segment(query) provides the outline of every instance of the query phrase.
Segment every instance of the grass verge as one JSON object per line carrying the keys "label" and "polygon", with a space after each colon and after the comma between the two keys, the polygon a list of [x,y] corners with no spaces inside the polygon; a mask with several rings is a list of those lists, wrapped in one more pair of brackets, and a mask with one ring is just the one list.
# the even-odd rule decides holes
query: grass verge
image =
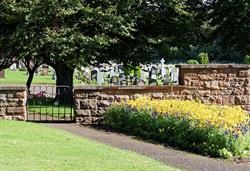
{"label": "grass verge", "polygon": [[56,130],[39,125],[30,123],[11,121],[6,121],[0,120],[0,170],[12,171],[19,170],[44,170],[48,171],[50,170],[54,171],[59,170],[61,171],[66,170],[84,170],[88,171],[97,170],[107,171],[114,170],[122,170],[126,171],[133,170],[177,170],[177,169],[166,166],[147,157],[141,156],[131,152],[110,147],[106,145],[100,144],[93,141],[78,137],[65,132]]}

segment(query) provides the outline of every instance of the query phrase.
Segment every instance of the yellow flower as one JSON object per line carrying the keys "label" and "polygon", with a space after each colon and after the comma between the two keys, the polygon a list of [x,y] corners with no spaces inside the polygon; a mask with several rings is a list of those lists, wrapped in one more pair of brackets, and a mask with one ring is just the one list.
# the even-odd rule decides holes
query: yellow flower
{"label": "yellow flower", "polygon": [[212,126],[222,128],[226,130],[236,130],[239,125],[244,125],[248,124],[249,120],[249,116],[246,111],[245,111],[239,106],[232,107],[228,106],[221,106],[209,104],[203,104],[199,102],[192,101],[172,100],[152,100],[147,97],[142,97],[137,99],[128,101],[122,103],[139,110],[143,109],[147,109],[162,115],[165,115],[186,117],[193,120],[199,121],[203,127],[208,126]]}

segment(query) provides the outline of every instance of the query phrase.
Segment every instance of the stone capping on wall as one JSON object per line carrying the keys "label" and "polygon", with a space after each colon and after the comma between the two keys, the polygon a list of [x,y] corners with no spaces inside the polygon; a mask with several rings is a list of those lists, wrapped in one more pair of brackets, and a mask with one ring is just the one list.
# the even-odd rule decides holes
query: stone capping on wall
{"label": "stone capping on wall", "polygon": [[180,64],[182,65],[177,65],[175,66],[181,69],[224,69],[228,68],[243,69],[250,69],[250,65],[244,64],[197,64],[199,65],[195,64]]}
{"label": "stone capping on wall", "polygon": [[16,90],[20,91],[21,90],[26,91],[26,86],[22,86],[16,85],[18,86],[14,85],[0,85],[0,90],[6,91],[11,90]]}
{"label": "stone capping on wall", "polygon": [[111,86],[74,86],[74,90],[79,90],[94,91],[98,91],[121,90],[129,91],[136,90],[163,90],[173,88],[184,88],[187,86],[179,85],[172,85],[174,86],[169,85],[165,85],[155,86],[156,85],[148,86],[136,86],[132,85],[128,86],[119,86],[113,85]]}

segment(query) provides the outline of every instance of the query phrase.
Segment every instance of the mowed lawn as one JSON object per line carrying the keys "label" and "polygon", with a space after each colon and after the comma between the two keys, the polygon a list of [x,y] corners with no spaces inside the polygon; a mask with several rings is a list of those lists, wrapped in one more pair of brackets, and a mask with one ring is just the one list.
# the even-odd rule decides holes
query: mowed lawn
{"label": "mowed lawn", "polygon": [[106,145],[94,142],[94,141],[78,137],[68,133],[50,128],[40,125],[31,123],[11,121],[6,121],[0,120],[0,170],[8,171],[23,170],[42,170],[61,171],[65,170],[74,171],[79,171],[83,170],[90,171],[94,170],[103,171],[122,170],[127,171],[148,170],[152,171],[169,170],[178,170],[173,168],[172,168],[146,157],[138,155],[135,153],[110,147]]}
{"label": "mowed lawn", "polygon": [[[25,85],[27,80],[28,76],[26,71],[18,71],[20,70],[14,71],[9,70],[11,69],[6,69],[5,72],[5,78],[1,78],[0,80],[0,84],[20,84]],[[55,80],[52,80],[52,77],[50,73],[48,76],[34,76],[33,82],[31,83],[36,84],[55,84]]]}
{"label": "mowed lawn", "polygon": [[[28,76],[26,71],[18,71],[20,70],[14,71],[9,70],[11,69],[6,69],[5,72],[5,78],[0,78],[0,84],[12,84],[25,85],[27,80]],[[35,75],[33,79],[32,84],[54,84],[57,82],[54,80],[52,80],[52,75],[50,72],[48,76],[41,76]],[[77,85],[81,85],[80,81],[76,80],[74,80],[74,84]]]}

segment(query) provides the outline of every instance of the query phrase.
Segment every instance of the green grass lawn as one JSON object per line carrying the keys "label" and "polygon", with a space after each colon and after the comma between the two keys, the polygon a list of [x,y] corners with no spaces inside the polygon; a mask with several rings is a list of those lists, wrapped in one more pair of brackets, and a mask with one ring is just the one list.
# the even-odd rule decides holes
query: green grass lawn
{"label": "green grass lawn", "polygon": [[55,117],[56,116],[64,116],[64,114],[67,114],[67,116],[70,116],[71,113],[73,117],[74,111],[70,106],[62,106],[46,105],[30,105],[29,103],[28,107],[28,111],[31,113],[39,113],[43,115],[44,115],[48,114],[46,115],[52,116],[53,113]]}
{"label": "green grass lawn", "polygon": [[[25,85],[27,80],[28,76],[26,71],[18,71],[20,70],[14,71],[9,70],[11,69],[6,69],[5,72],[5,78],[1,78],[0,80],[0,84],[16,84]],[[55,80],[52,80],[52,76],[50,72],[48,76],[34,76],[32,84],[54,84],[56,83]],[[74,84],[76,85],[80,85],[80,81],[76,80],[74,80]]]}
{"label": "green grass lawn", "polygon": [[0,170],[7,171],[20,171],[24,170],[33,171],[31,170],[61,171],[65,170],[74,171],[86,170],[87,171],[103,171],[122,170],[127,171],[148,170],[152,171],[169,170],[176,170],[144,156],[137,155],[136,153],[118,149],[86,139],[72,135],[72,134],[57,130],[36,124],[23,122],[7,121],[0,120]]}
{"label": "green grass lawn", "polygon": [[[11,71],[10,69],[6,69],[5,72],[5,77],[4,79],[0,79],[0,84],[21,84],[25,85],[27,80],[28,76],[26,71]],[[34,76],[33,83],[34,84],[55,84],[55,80],[52,80],[52,77],[50,73],[48,76]]]}

